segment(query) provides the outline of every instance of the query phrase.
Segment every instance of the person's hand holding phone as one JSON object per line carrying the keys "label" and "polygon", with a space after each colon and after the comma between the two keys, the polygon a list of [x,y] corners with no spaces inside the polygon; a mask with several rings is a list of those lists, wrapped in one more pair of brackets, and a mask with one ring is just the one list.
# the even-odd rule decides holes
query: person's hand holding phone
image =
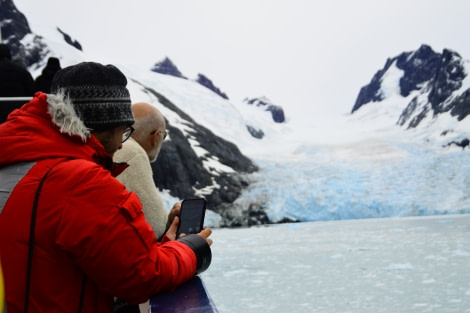
{"label": "person's hand holding phone", "polygon": [[180,211],[180,220],[177,231],[177,236],[180,234],[196,234],[200,232],[203,228],[204,221],[206,208],[206,202],[204,198],[197,198],[195,199],[186,199],[182,201]]}
{"label": "person's hand holding phone", "polygon": [[177,235],[176,233],[178,228],[179,222],[179,217],[177,216],[175,216],[171,225],[165,235],[171,240],[175,240],[177,239]]}
{"label": "person's hand holding phone", "polygon": [[[179,217],[175,215],[173,222],[170,227],[166,234],[167,237],[171,240],[176,240],[177,238],[177,234],[176,234],[178,227],[179,221]],[[200,233],[199,231],[198,235],[205,239],[208,244],[212,245],[213,242],[211,238],[209,238],[212,233],[212,229],[210,228],[204,228]],[[187,235],[183,233],[178,237],[182,237]]]}
{"label": "person's hand holding phone", "polygon": [[172,218],[173,220],[166,234],[171,240],[175,240],[189,234],[197,234],[203,238],[210,246],[213,241],[209,237],[213,231],[209,228],[205,228],[203,227],[206,208],[206,201],[202,198],[198,198],[196,199],[186,199],[181,202],[174,205],[169,215],[169,219]]}
{"label": "person's hand holding phone", "polygon": [[165,233],[169,230],[172,224],[175,217],[178,216],[178,217],[180,216],[181,202],[176,202],[173,206],[171,210],[168,215],[167,224],[166,223]]}
{"label": "person's hand holding phone", "polygon": [[208,237],[212,234],[212,229],[208,228],[204,228],[201,232],[198,233],[198,235],[205,239],[208,244],[211,245],[212,245],[212,239]]}

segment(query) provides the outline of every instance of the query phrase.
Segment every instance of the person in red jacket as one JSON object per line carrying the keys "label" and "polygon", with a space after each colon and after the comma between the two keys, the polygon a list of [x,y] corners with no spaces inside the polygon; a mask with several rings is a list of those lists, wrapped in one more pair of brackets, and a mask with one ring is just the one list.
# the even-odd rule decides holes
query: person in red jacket
{"label": "person in red jacket", "polygon": [[7,308],[9,313],[30,312],[113,312],[114,296],[130,303],[140,303],[159,292],[172,290],[195,275],[207,269],[211,261],[210,240],[211,229],[207,228],[196,235],[188,235],[176,241],[177,216],[162,242],[158,242],[151,227],[145,220],[138,197],[127,189],[115,178],[126,166],[113,163],[112,156],[131,134],[134,121],[126,77],[115,66],[89,62],[84,62],[58,71],[53,81],[51,95],[37,92],[32,100],[10,114],[6,122],[0,125],[0,227],[0,253],[2,260]]}

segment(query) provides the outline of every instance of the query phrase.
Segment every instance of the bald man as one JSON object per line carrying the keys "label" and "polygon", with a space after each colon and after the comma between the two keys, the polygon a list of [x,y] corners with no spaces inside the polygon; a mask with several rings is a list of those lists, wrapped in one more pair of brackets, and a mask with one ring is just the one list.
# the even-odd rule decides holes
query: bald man
{"label": "bald man", "polygon": [[143,205],[143,212],[148,222],[152,227],[158,239],[164,234],[167,227],[167,222],[172,222],[175,215],[179,215],[180,202],[176,203],[168,215],[154,182],[152,169],[150,163],[156,161],[159,152],[164,140],[167,136],[165,119],[163,115],[157,108],[150,104],[143,102],[132,104],[132,110],[134,114],[135,122],[133,126],[135,130],[131,137],[123,144],[122,148],[115,153],[113,159],[116,162],[127,162],[130,166],[126,170],[117,177],[126,187],[129,191],[133,191],[137,194]]}

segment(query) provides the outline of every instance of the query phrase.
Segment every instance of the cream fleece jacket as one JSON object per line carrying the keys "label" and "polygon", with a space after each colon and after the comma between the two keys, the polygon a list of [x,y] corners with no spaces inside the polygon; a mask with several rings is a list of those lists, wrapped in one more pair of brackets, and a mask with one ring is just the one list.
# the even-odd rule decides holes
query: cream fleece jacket
{"label": "cream fleece jacket", "polygon": [[160,196],[153,180],[153,175],[148,156],[143,148],[131,137],[124,143],[122,148],[115,153],[113,158],[114,162],[127,162],[130,166],[116,178],[123,183],[129,191],[136,192],[143,205],[143,212],[146,219],[153,229],[158,239],[163,234],[167,223],[168,213],[164,207]]}

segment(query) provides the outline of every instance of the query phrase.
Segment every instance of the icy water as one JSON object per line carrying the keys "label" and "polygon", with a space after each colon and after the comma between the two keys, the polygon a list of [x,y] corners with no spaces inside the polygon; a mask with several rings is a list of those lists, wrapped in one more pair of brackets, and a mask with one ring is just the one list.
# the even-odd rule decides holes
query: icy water
{"label": "icy water", "polygon": [[289,224],[237,229],[214,229],[213,259],[211,267],[202,276],[211,296],[221,313],[230,312],[244,313],[258,312],[343,312],[372,313],[431,312],[470,312],[470,215],[447,215],[441,216],[352,220]]}

